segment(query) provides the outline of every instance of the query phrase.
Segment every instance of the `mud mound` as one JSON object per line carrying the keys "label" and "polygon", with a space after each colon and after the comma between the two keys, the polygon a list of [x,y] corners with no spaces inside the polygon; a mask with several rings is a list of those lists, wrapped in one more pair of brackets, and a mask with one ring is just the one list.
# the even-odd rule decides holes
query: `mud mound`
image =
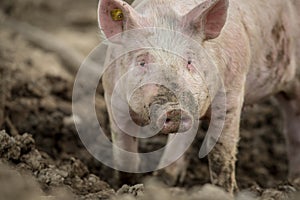
{"label": "mud mound", "polygon": [[[65,190],[70,192],[79,199],[96,199],[100,198],[105,199],[109,198],[114,192],[109,186],[108,184],[102,181],[95,175],[90,173],[85,165],[81,161],[71,157],[68,159],[57,161],[52,160],[47,154],[39,151],[35,147],[35,142],[29,133],[14,137],[10,137],[5,131],[0,131],[0,148],[1,162],[9,164],[19,171],[33,175],[41,188],[46,194],[58,188],[66,188]],[[20,188],[28,187],[34,189],[32,182],[20,182]],[[5,179],[2,179],[1,183],[5,185]],[[5,174],[5,168],[0,172]],[[17,177],[12,177],[12,182]],[[29,196],[32,191],[28,191]],[[15,199],[21,199],[20,197]]]}

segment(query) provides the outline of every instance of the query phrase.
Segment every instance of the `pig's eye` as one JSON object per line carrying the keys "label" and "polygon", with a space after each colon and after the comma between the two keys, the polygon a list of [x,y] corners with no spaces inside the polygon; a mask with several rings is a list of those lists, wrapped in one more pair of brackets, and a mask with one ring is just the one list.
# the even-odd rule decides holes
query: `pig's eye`
{"label": "pig's eye", "polygon": [[140,63],[139,61],[139,64],[141,67],[145,67],[145,63],[146,65],[145,61],[141,61]]}
{"label": "pig's eye", "polygon": [[152,62],[150,61],[153,60],[151,55],[148,53],[144,53],[139,55],[136,57],[136,66],[143,68],[144,68],[148,67],[148,63]]}
{"label": "pig's eye", "polygon": [[192,60],[188,60],[187,65],[188,66],[186,66],[189,71],[191,71],[193,68],[192,64]]}

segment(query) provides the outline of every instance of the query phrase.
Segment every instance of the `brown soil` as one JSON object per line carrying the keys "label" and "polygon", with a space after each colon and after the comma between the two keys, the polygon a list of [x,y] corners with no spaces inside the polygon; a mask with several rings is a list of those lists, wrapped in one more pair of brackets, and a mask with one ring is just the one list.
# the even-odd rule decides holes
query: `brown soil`
{"label": "brown soil", "polygon": [[[211,185],[201,186],[209,182],[207,159],[198,160],[197,154],[203,137],[203,131],[199,131],[197,138],[188,154],[190,161],[185,181],[174,187],[170,188],[152,180],[145,182],[145,177],[150,178],[152,174],[126,174],[127,178],[118,183],[114,178],[114,171],[94,159],[83,146],[78,136],[72,120],[72,91],[74,76],[74,68],[80,59],[70,63],[63,58],[64,54],[33,41],[15,28],[1,24],[3,22],[24,22],[45,31],[59,40],[64,42],[68,48],[82,56],[87,55],[100,41],[96,14],[97,0],[64,0],[56,1],[34,0],[1,0],[0,6],[0,131],[0,168],[0,200],[31,199],[50,199],[55,196],[55,199],[107,199],[111,198],[132,199],[134,195],[139,199],[231,199],[231,197],[220,189]],[[273,101],[265,101],[258,105],[245,109],[242,116],[241,135],[237,165],[237,179],[241,192],[238,199],[283,199],[292,198],[296,190],[287,180],[287,163],[284,138],[281,129],[281,116]],[[107,114],[102,90],[100,85],[96,101],[99,121],[106,131],[109,132]],[[163,145],[165,138],[161,138],[148,143],[142,143],[141,150],[146,151]],[[133,184],[132,188],[124,184]],[[145,183],[145,187],[138,184]]]}

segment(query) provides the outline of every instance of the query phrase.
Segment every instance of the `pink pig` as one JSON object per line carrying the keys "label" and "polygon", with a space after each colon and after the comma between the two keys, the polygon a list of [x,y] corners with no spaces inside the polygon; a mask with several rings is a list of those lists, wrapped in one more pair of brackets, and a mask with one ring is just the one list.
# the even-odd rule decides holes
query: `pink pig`
{"label": "pink pig", "polygon": [[[235,173],[235,165],[239,135],[240,117],[243,106],[252,104],[264,98],[274,95],[278,101],[285,119],[285,126],[284,133],[286,137],[289,166],[289,176],[292,181],[299,181],[300,174],[300,65],[296,62],[300,55],[300,43],[297,20],[296,7],[300,9],[296,2],[277,0],[268,1],[264,0],[189,0],[182,1],[164,0],[138,0],[131,6],[122,0],[102,0],[99,6],[99,26],[109,41],[115,34],[121,34],[128,30],[150,27],[163,28],[176,31],[188,36],[198,43],[201,47],[207,51],[217,67],[224,82],[226,93],[226,118],[222,133],[215,146],[209,155],[209,161],[210,175],[212,183],[222,187],[232,194],[237,188]],[[209,115],[211,99],[217,98],[217,94],[208,94],[207,86],[194,72],[193,68],[201,68],[206,61],[192,56],[198,53],[187,45],[178,44],[186,58],[177,58],[168,53],[143,50],[135,51],[112,65],[112,70],[108,70],[103,77],[103,84],[105,91],[105,97],[109,112],[113,142],[125,150],[133,152],[138,152],[138,142],[136,138],[125,133],[120,129],[114,120],[110,106],[113,91],[120,74],[126,73],[132,65],[149,70],[152,66],[148,63],[164,63],[159,76],[163,79],[168,78],[172,81],[175,89],[179,87],[178,92],[197,99],[198,105],[196,110],[197,115],[201,118]],[[193,109],[179,107],[176,99],[168,89],[158,85],[150,84],[142,87],[134,93],[128,103],[131,116],[136,123],[142,125],[149,124],[150,104],[159,103],[164,110],[157,110],[157,123],[162,125],[161,133],[166,134],[186,131],[191,127],[193,119]],[[184,170],[183,157],[164,170],[174,177],[181,176]],[[139,164],[139,157],[130,160],[124,159],[118,151],[114,151],[116,165],[127,164],[133,169],[138,168]],[[178,129],[180,123],[178,116],[184,121],[182,129]],[[144,78],[150,74],[137,74],[137,78]],[[162,37],[161,42],[175,42]],[[180,80],[189,81],[186,85],[181,84]],[[212,80],[209,84],[220,86]],[[172,154],[171,150],[164,157]],[[190,92],[186,92],[187,87]]]}

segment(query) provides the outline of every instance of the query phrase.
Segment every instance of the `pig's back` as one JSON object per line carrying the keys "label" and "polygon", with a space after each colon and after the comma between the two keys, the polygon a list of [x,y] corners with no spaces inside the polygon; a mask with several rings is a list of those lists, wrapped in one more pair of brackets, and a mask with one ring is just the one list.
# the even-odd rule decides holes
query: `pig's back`
{"label": "pig's back", "polygon": [[[252,103],[262,98],[279,91],[294,77],[295,71],[295,52],[296,46],[295,27],[298,27],[296,20],[298,19],[295,10],[296,4],[300,10],[300,6],[299,0],[229,0],[228,20],[217,42],[223,42],[222,46],[230,52],[229,48],[247,49],[247,47],[241,47],[250,43],[250,52],[245,54],[250,61],[245,89],[245,99],[246,103]],[[177,15],[182,16],[197,5],[204,0],[194,0],[178,1],[174,4],[174,0],[136,0],[133,4],[137,11],[147,15],[147,12],[153,12],[151,8],[161,13],[167,12],[167,10],[173,10]],[[244,31],[240,29],[245,29],[246,33],[247,41],[238,41],[239,38],[232,36],[232,32],[237,31]],[[240,54],[236,61],[243,58]],[[225,41],[230,39],[231,42]],[[300,56],[300,50],[298,55]]]}
{"label": "pig's back", "polygon": [[296,66],[296,55],[295,51],[298,38],[296,37],[297,19],[295,15],[295,6],[291,0],[281,1],[283,0],[251,0],[231,0],[239,5],[242,18],[247,34],[249,38],[251,55],[249,72],[248,72],[246,85],[245,98],[245,103],[252,103],[258,100],[281,90],[294,78]]}

